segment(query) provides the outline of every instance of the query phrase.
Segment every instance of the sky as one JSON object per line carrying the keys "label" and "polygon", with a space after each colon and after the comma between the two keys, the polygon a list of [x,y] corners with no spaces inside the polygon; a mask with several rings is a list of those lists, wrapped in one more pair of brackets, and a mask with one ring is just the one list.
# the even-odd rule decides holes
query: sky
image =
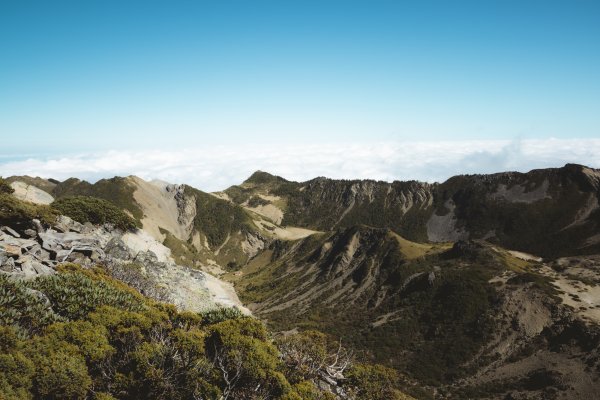
{"label": "sky", "polygon": [[252,171],[263,168],[299,181],[317,176],[353,178],[443,180],[452,174],[538,168],[576,162],[600,168],[600,1],[505,0],[453,1],[124,1],[0,1],[0,175],[27,174],[59,178],[74,176],[90,180],[128,174],[195,184],[213,191],[241,181]]}

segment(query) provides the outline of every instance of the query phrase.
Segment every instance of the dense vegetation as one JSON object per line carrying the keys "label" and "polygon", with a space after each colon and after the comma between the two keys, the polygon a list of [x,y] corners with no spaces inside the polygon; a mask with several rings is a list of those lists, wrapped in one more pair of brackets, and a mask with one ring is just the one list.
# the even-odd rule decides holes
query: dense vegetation
{"label": "dense vegetation", "polygon": [[193,267],[197,265],[197,263],[205,260],[194,246],[188,242],[179,239],[166,229],[159,228],[160,233],[165,236],[163,244],[171,250],[171,255],[176,263],[179,265],[183,265]]}
{"label": "dense vegetation", "polygon": [[231,234],[249,227],[251,223],[249,217],[241,207],[211,195],[190,187],[186,185],[185,190],[186,195],[195,197],[197,213],[194,222],[194,228],[206,236],[208,243],[211,247],[219,247],[227,238]]}
{"label": "dense vegetation", "polygon": [[[411,258],[392,236],[378,230],[363,228],[344,230],[340,235],[320,238],[308,238],[297,244],[274,248],[270,263],[266,267],[247,270],[236,287],[245,302],[268,303],[271,308],[265,313],[259,312],[274,330],[305,329],[318,329],[337,337],[343,337],[349,346],[362,352],[366,358],[395,368],[405,375],[422,383],[438,386],[455,380],[471,373],[472,361],[489,339],[496,328],[496,315],[499,296],[489,280],[509,268],[503,256],[481,243],[460,243],[450,250]],[[354,254],[355,262],[344,267],[349,273],[336,267],[344,256],[350,239],[357,231],[365,239],[372,231],[374,236],[361,242],[361,248]],[[289,292],[303,299],[302,303],[286,308],[285,303]],[[311,292],[293,292],[312,276],[318,275],[317,280],[306,289]],[[332,244],[330,252],[322,256],[322,247],[325,242]],[[340,282],[325,291],[320,290],[321,285],[326,288],[329,281]],[[406,391],[412,390],[409,379],[402,382]],[[550,290],[551,284],[540,282],[544,290]],[[427,393],[412,393],[416,396],[427,398]],[[337,280],[345,272],[349,278]],[[336,298],[333,303],[327,299]]]}
{"label": "dense vegetation", "polygon": [[130,230],[140,226],[140,224],[121,209],[105,199],[83,196],[76,196],[74,197],[64,197],[53,202],[50,206],[61,214],[69,217],[78,222],[83,223],[89,222],[93,224],[102,224],[109,223],[122,230]]}
{"label": "dense vegetation", "polygon": [[88,270],[75,265],[60,266],[58,275],[40,277],[31,281],[13,281],[0,273],[0,398],[9,400],[36,399],[104,399],[327,399],[333,397],[317,388],[315,383],[324,365],[348,371],[349,377],[344,390],[356,395],[357,399],[401,399],[402,394],[394,389],[396,374],[384,368],[357,364],[352,366],[348,353],[322,334],[303,334],[284,339],[279,345],[273,341],[262,323],[233,310],[217,310],[202,314],[179,312],[172,306],[151,301],[124,284],[111,278],[100,268]]}

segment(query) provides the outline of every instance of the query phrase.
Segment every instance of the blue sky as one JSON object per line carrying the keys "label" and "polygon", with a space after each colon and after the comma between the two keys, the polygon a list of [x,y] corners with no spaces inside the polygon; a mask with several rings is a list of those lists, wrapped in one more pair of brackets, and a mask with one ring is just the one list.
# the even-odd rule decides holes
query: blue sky
{"label": "blue sky", "polygon": [[406,143],[416,141],[444,141],[600,138],[600,2],[596,1],[335,1],[225,1],[191,1],[0,1],[0,14],[0,162],[33,156],[49,158],[92,151],[120,150],[133,147],[157,150],[227,145],[242,150],[246,145],[326,143],[330,145],[353,143]]}

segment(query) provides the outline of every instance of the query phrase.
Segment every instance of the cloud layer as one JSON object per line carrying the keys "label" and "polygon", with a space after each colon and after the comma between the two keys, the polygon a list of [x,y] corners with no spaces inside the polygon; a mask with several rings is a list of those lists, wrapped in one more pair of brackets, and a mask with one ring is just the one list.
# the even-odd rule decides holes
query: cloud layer
{"label": "cloud layer", "polygon": [[256,170],[263,170],[293,180],[303,181],[319,176],[352,179],[403,180],[442,181],[453,175],[475,173],[489,173],[509,170],[526,171],[535,168],[558,167],[568,163],[577,163],[600,168],[600,139],[551,139],[547,140],[493,141],[390,142],[373,144],[326,144],[277,147],[267,145],[190,148],[178,151],[166,150],[143,151],[123,150],[65,156],[61,157],[29,158],[3,162],[0,157],[0,176],[26,175],[63,180],[72,177],[94,181],[105,177],[136,175],[148,180],[159,179],[175,183],[186,183],[206,191],[216,191],[241,182]]}

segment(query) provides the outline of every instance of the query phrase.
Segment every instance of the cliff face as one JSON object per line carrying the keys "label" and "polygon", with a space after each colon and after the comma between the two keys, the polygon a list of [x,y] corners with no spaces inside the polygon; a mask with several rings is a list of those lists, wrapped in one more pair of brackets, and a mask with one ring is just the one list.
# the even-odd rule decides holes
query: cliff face
{"label": "cliff face", "polygon": [[[428,222],[428,234],[431,240],[444,240],[462,238],[485,239],[509,248],[525,251],[545,257],[580,254],[591,254],[600,251],[599,242],[595,237],[600,228],[598,171],[576,165],[568,165],[563,168],[536,170],[526,173],[505,173],[489,175],[461,176],[452,178],[438,187],[436,208]],[[441,226],[445,229],[435,229]]]}

